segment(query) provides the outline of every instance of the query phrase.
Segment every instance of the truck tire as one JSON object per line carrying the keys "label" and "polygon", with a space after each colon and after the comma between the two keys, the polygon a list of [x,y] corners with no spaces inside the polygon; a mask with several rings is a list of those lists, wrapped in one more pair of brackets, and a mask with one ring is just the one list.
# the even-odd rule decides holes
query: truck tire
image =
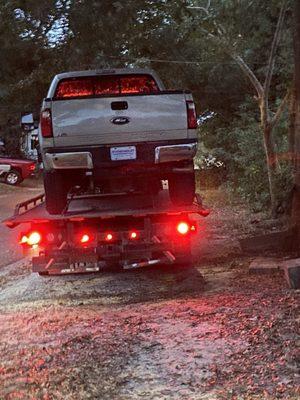
{"label": "truck tire", "polygon": [[183,206],[192,204],[195,196],[195,175],[194,171],[187,173],[177,173],[170,176],[168,180],[169,190],[169,194],[171,201],[174,205]]}
{"label": "truck tire", "polygon": [[45,194],[46,208],[49,214],[53,215],[56,214],[61,214],[65,207],[67,202],[67,197],[68,191],[66,187],[65,180],[63,174],[55,171],[51,173],[45,172],[44,175],[44,182]]}
{"label": "truck tire", "polygon": [[7,184],[15,186],[21,183],[23,180],[20,172],[14,169],[12,169],[7,173],[5,177],[5,181]]}

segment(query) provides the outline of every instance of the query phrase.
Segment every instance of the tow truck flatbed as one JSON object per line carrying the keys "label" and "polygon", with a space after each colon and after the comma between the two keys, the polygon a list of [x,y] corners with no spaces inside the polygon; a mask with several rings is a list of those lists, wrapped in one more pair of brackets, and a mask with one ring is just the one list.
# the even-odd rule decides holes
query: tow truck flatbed
{"label": "tow truck flatbed", "polygon": [[198,214],[204,216],[209,215],[209,210],[203,207],[200,196],[196,195],[194,203],[188,206],[174,206],[171,202],[169,198],[168,190],[164,189],[156,196],[152,197],[148,195],[120,193],[113,195],[102,195],[78,196],[73,198],[70,202],[67,211],[61,214],[55,215],[49,214],[46,209],[44,199],[44,194],[42,194],[22,203],[18,204],[15,209],[14,215],[4,220],[3,223],[8,227],[13,228],[21,224],[30,223],[42,223],[60,221],[75,221],[98,218],[103,219],[123,217],[141,217],[151,215],[163,215]]}
{"label": "tow truck flatbed", "polygon": [[105,195],[97,194],[71,195],[63,213],[56,215],[50,215],[46,209],[43,194],[17,205],[13,216],[3,221],[8,227],[13,228],[19,225],[30,225],[30,229],[22,233],[20,239],[25,254],[30,254],[32,258],[32,270],[42,275],[98,271],[109,266],[117,266],[124,269],[130,269],[165,263],[172,264],[183,262],[187,264],[191,258],[191,237],[197,230],[197,223],[192,216],[196,214],[206,217],[210,211],[203,207],[200,196],[196,194],[194,203],[188,206],[174,206],[170,201],[168,190],[164,189],[157,196],[152,196],[141,193],[122,193]]}

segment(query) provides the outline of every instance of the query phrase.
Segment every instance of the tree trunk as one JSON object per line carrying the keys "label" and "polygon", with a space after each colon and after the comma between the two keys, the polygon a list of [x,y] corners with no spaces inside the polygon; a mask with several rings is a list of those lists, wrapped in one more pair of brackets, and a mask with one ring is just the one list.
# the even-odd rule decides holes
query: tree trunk
{"label": "tree trunk", "polygon": [[294,170],[295,164],[294,166],[295,160],[294,161],[295,143],[295,135],[296,113],[296,103],[295,86],[295,82],[293,82],[293,89],[292,89],[289,101],[288,110],[289,116],[288,137],[288,153],[289,151],[288,159],[291,164],[291,165]]}
{"label": "tree trunk", "polygon": [[263,140],[266,159],[266,163],[268,179],[271,207],[272,214],[274,214],[276,207],[276,200],[275,189],[276,187],[275,176],[277,169],[278,164],[278,160],[273,139],[272,125],[269,120],[268,110],[267,106],[267,102],[264,95],[259,99],[260,112],[262,135],[263,133]]}
{"label": "tree trunk", "polygon": [[298,227],[298,232],[299,248],[300,246],[300,98],[297,101],[296,107],[295,130],[294,156],[294,187],[292,205],[291,221],[292,225]]}
{"label": "tree trunk", "polygon": [[276,206],[276,196],[275,191],[276,185],[275,180],[275,176],[277,168],[277,156],[274,148],[274,144],[272,136],[272,129],[268,124],[262,127],[263,131],[263,139],[264,147],[266,158],[266,162],[268,178],[271,207],[272,213],[274,213]]}
{"label": "tree trunk", "polygon": [[294,189],[292,205],[291,224],[297,226],[298,230],[297,247],[300,248],[300,179],[300,4],[299,0],[294,0],[294,15],[295,19],[294,42],[294,49],[295,71],[294,75],[295,79],[295,126],[294,149]]}

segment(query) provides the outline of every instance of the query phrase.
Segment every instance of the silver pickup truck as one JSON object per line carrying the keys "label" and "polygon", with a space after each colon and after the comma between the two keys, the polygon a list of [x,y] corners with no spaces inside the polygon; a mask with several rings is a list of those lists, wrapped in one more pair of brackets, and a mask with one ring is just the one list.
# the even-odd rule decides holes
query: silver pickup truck
{"label": "silver pickup truck", "polygon": [[42,104],[39,132],[40,147],[44,166],[44,182],[46,197],[46,206],[49,213],[54,214],[61,213],[65,207],[69,191],[75,186],[87,190],[95,188],[102,193],[111,193],[129,191],[143,191],[156,192],[160,190],[161,180],[168,180],[170,197],[173,203],[180,205],[192,204],[195,192],[195,184],[193,162],[197,147],[197,121],[194,102],[190,91],[166,90],[158,77],[148,69],[123,69],[70,72],[56,75]]}

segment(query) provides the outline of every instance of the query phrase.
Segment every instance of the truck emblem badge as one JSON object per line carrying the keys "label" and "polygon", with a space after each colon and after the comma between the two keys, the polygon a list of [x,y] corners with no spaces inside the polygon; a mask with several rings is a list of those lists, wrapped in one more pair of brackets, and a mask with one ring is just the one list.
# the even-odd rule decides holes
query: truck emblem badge
{"label": "truck emblem badge", "polygon": [[130,122],[130,118],[126,117],[115,117],[110,120],[111,123],[118,125],[122,125],[126,124]]}

